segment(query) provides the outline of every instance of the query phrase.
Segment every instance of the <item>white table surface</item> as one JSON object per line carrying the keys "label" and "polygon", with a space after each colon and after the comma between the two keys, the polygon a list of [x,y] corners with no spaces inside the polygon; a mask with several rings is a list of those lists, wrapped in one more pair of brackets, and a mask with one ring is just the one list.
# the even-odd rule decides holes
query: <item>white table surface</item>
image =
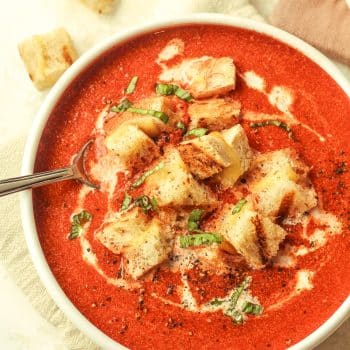
{"label": "white table surface", "polygon": [[[12,113],[14,107],[25,111],[26,103],[38,106],[43,95],[34,93],[32,97],[24,96],[18,96],[18,100],[13,100],[16,84],[22,83],[22,70],[9,72],[6,68],[6,63],[13,60],[13,49],[21,38],[25,37],[26,29],[30,28],[28,35],[37,32],[47,31],[48,27],[54,27],[62,21],[62,13],[57,15],[56,23],[52,23],[52,19],[45,17],[45,6],[49,6],[50,0],[42,0],[42,13],[32,13],[33,9],[28,5],[31,0],[0,0],[0,103],[3,116]],[[51,350],[66,349],[59,330],[44,320],[30,304],[22,292],[13,282],[4,268],[0,264],[0,349],[13,350],[20,350],[24,349],[33,350],[40,349]],[[0,117],[0,146],[4,144],[20,132],[27,130],[32,122],[32,118],[23,113],[20,119],[13,123],[9,123],[9,118]],[[336,349],[341,350],[350,349],[350,320],[342,325],[335,334],[334,334],[321,345],[316,350],[330,350]],[[265,18],[270,14],[276,0],[250,0]],[[86,40],[78,48],[81,52],[91,45],[89,41],[87,28]],[[345,73],[350,78],[349,70],[344,67],[340,67]],[[0,166],[4,166],[5,162],[10,160],[0,159]],[[28,90],[32,89],[28,80]],[[20,105],[20,101],[25,101],[24,105]],[[74,16],[74,14],[67,14],[67,16]],[[103,30],[100,36],[103,37]],[[7,226],[2,226],[4,230]],[[138,10],[142,13],[142,9]]]}

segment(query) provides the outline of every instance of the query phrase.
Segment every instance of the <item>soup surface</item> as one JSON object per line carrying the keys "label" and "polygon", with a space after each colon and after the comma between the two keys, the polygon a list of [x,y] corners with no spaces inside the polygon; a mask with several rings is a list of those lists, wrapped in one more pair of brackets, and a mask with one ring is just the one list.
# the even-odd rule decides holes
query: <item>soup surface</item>
{"label": "soup surface", "polygon": [[[296,343],[316,329],[336,310],[349,294],[350,205],[348,187],[350,182],[348,168],[350,129],[348,118],[350,111],[350,100],[325,72],[299,52],[267,36],[246,30],[222,26],[194,25],[161,30],[139,37],[114,48],[99,58],[69,86],[54,109],[43,132],[36,159],[35,172],[67,166],[88,138],[96,139],[85,159],[91,178],[101,186],[98,191],[76,182],[69,181],[33,190],[33,202],[38,233],[49,266],[67,296],[88,319],[110,337],[132,349],[197,349],[283,349]],[[199,142],[228,146],[231,133],[239,136],[238,149],[223,152],[220,159],[206,163],[204,153],[198,154]],[[139,237],[155,237],[155,255],[140,260],[143,245],[132,240],[116,242],[115,232],[132,235],[139,231]],[[139,132],[147,144],[133,154]],[[242,168],[238,174],[226,171],[236,160]],[[251,241],[242,244],[241,235],[248,238],[247,228],[252,222]],[[174,170],[174,177],[160,176],[170,167]],[[183,174],[190,185],[176,182]],[[119,161],[130,145],[124,162]],[[255,219],[244,221],[245,214]],[[242,159],[249,163],[245,170]],[[125,222],[116,228],[115,222]],[[154,103],[161,101],[158,109]]]}

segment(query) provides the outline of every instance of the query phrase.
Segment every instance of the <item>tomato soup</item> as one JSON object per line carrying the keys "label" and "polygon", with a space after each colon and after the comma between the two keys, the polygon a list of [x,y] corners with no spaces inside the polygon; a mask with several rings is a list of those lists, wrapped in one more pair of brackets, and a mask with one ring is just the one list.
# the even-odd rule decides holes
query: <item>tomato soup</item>
{"label": "tomato soup", "polygon": [[[350,204],[349,191],[350,179],[348,169],[350,146],[350,100],[328,74],[301,53],[274,39],[252,31],[224,26],[204,25],[186,25],[140,36],[115,47],[100,57],[73,81],[52,111],[41,138],[35,164],[35,172],[65,167],[88,139],[95,138],[95,146],[91,148],[87,161],[92,177],[102,182],[100,190],[92,190],[78,182],[68,181],[33,190],[33,202],[37,229],[42,247],[51,270],[65,293],[84,316],[111,338],[131,349],[284,349],[298,342],[315,330],[332,315],[349,294]],[[237,258],[237,246],[224,252],[228,269],[196,262],[190,264],[185,275],[176,267],[182,254],[167,251],[166,261],[158,264],[144,275],[129,279],[125,275],[125,259],[96,238],[107,219],[116,217],[125,203],[127,189],[131,197],[143,195],[144,184],[133,185],[148,170],[153,169],[157,162],[145,160],[130,170],[124,171],[107,162],[102,169],[97,167],[96,159],[105,156],[105,150],[99,147],[103,127],[121,119],[124,112],[117,109],[115,114],[110,108],[126,98],[135,103],[154,94],[156,82],[163,81],[165,94],[174,93],[175,108],[181,111],[181,118],[170,132],[160,132],[148,157],[159,151],[158,157],[163,158],[163,147],[175,147],[182,142],[183,132],[193,121],[188,111],[193,103],[209,97],[191,90],[195,98],[188,103],[185,85],[176,90],[169,85],[178,82],[177,72],[187,61],[199,58],[201,61],[224,58],[233,60],[236,80],[223,99],[213,101],[221,105],[234,99],[236,105],[231,103],[232,123],[219,128],[215,124],[197,125],[197,131],[207,133],[241,125],[254,155],[258,155],[263,168],[266,154],[286,148],[297,154],[308,169],[307,186],[312,189],[316,203],[302,213],[298,221],[292,220],[270,223],[285,233],[276,253],[261,261]],[[192,220],[192,232],[201,231],[205,252],[216,252],[218,236],[207,232],[217,231],[215,224],[221,209],[236,204],[232,212],[237,214],[248,200],[237,197],[237,192],[249,197],[247,186],[251,181],[249,175],[241,175],[234,190],[220,187],[211,180],[205,184],[219,203],[198,231],[199,218]],[[243,291],[250,301],[243,318],[236,322],[220,309]],[[84,234],[69,240],[72,216],[79,208],[89,213]],[[177,216],[176,207],[163,216]],[[236,293],[249,276],[249,284]],[[196,244],[187,240],[181,247]],[[186,251],[199,251],[190,246]],[[201,167],[200,178],[206,176]],[[193,176],[196,185],[202,182]],[[151,218],[159,214],[154,209]]]}

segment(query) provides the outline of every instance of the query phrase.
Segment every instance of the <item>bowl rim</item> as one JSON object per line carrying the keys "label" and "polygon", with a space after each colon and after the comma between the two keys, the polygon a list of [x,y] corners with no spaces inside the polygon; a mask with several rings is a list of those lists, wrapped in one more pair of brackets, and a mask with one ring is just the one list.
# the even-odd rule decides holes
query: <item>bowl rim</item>
{"label": "bowl rim", "polygon": [[[25,145],[21,171],[22,175],[31,174],[33,170],[39,141],[49,115],[62,94],[75,78],[97,58],[109,49],[134,37],[167,28],[190,24],[215,25],[226,25],[250,30],[267,35],[296,49],[314,62],[330,75],[345,93],[350,98],[350,85],[334,64],[325,56],[310,45],[293,35],[266,23],[259,22],[244,18],[220,14],[199,13],[177,18],[171,18],[159,21],[149,21],[116,33],[105,39],[99,44],[90,49],[74,62],[61,77],[49,92],[35,117]],[[51,271],[46,260],[38,238],[34,216],[31,191],[26,191],[21,193],[20,199],[22,224],[26,241],[31,258],[42,282],[56,304],[73,323],[79,329],[103,349],[127,349],[122,345],[118,343],[105,334],[90,322],[74,305],[65,294]],[[350,314],[350,296],[349,296],[325,322],[310,334],[289,349],[294,350],[305,350],[310,349],[318,345],[337,329],[346,319]]]}

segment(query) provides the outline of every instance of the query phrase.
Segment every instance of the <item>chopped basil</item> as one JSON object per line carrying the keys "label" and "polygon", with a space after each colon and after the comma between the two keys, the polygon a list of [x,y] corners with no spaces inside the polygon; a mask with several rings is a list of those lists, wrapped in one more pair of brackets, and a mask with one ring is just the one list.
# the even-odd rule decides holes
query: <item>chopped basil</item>
{"label": "chopped basil", "polygon": [[191,94],[187,91],[176,85],[170,84],[157,84],[156,87],[156,93],[160,95],[175,95],[181,99],[186,101],[188,102],[192,100],[193,98]]}
{"label": "chopped basil", "polygon": [[126,94],[132,94],[135,90],[138,79],[138,77],[137,76],[133,76],[128,86],[125,91]]}
{"label": "chopped basil", "polygon": [[194,209],[190,214],[188,220],[188,230],[191,231],[197,230],[199,227],[199,222],[204,212],[204,210],[200,209]]}
{"label": "chopped basil", "polygon": [[223,238],[219,235],[214,233],[208,232],[198,231],[202,233],[199,233],[190,235],[186,235],[180,236],[180,247],[183,248],[187,248],[191,246],[197,246],[201,245],[206,244],[210,245],[214,243],[221,243]]}
{"label": "chopped basil", "polygon": [[247,200],[244,198],[243,198],[239,200],[234,207],[232,211],[232,214],[236,214],[240,212],[245,204],[247,203]]}
{"label": "chopped basil", "polygon": [[180,123],[179,121],[176,125],[176,128],[180,129],[180,131],[181,129],[184,135],[186,132],[186,127],[184,123],[180,121]]}
{"label": "chopped basil", "polygon": [[142,174],[140,178],[135,181],[131,186],[131,189],[134,189],[142,185],[146,179],[148,177],[154,173],[160,170],[164,167],[164,163],[162,162],[160,162],[154,167],[148,170]]}
{"label": "chopped basil", "polygon": [[156,93],[160,95],[171,95],[175,94],[175,93],[178,88],[178,86],[177,85],[169,84],[156,84]]}
{"label": "chopped basil", "polygon": [[216,298],[214,299],[211,301],[210,300],[210,305],[214,306],[218,306],[224,303],[226,301],[224,300],[220,300]]}
{"label": "chopped basil", "polygon": [[230,305],[228,309],[226,310],[225,314],[230,317],[231,317],[233,322],[239,324],[243,322],[243,315],[236,309],[238,300],[243,292],[249,285],[251,281],[251,279],[250,278],[246,278],[233,292],[229,300]]}
{"label": "chopped basil", "polygon": [[130,101],[126,98],[125,98],[116,106],[112,106],[110,110],[112,112],[120,112],[125,111],[132,106],[132,102]]}
{"label": "chopped basil", "polygon": [[245,302],[242,308],[242,311],[247,314],[260,315],[263,311],[263,307],[260,305],[249,302]]}
{"label": "chopped basil", "polygon": [[187,102],[191,101],[193,98],[191,94],[187,91],[179,87],[178,87],[175,92],[175,95],[181,99],[186,101]]}
{"label": "chopped basil", "polygon": [[255,128],[267,126],[275,126],[280,128],[286,131],[289,135],[290,138],[292,135],[292,130],[290,126],[284,122],[282,122],[278,120],[266,120],[266,121],[251,123],[250,126],[251,128]]}
{"label": "chopped basil", "polygon": [[152,110],[137,108],[131,107],[127,109],[129,112],[136,113],[144,115],[150,115],[160,119],[161,120],[165,123],[167,123],[169,119],[169,118],[164,112]]}
{"label": "chopped basil", "polygon": [[135,205],[139,207],[147,214],[150,210],[155,211],[157,211],[157,202],[155,198],[153,196],[151,200],[147,195],[142,195],[135,199]]}
{"label": "chopped basil", "polygon": [[92,219],[92,215],[88,212],[84,210],[79,213],[74,215],[72,218],[71,228],[70,233],[68,237],[69,240],[75,239],[79,237],[83,230],[83,226]]}
{"label": "chopped basil", "polygon": [[126,192],[121,206],[121,211],[127,210],[130,205],[132,201],[132,197],[127,193]]}
{"label": "chopped basil", "polygon": [[198,137],[204,136],[208,131],[208,129],[204,128],[196,128],[189,130],[186,134],[186,136],[190,136],[190,135]]}

